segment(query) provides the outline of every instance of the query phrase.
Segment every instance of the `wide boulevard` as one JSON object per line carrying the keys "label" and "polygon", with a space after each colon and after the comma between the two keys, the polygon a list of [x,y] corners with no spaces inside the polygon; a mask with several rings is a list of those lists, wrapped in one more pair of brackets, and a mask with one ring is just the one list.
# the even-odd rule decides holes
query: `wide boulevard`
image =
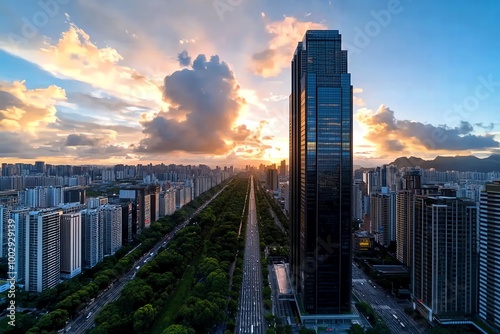
{"label": "wide boulevard", "polygon": [[248,333],[265,334],[267,327],[264,322],[264,310],[262,296],[262,278],[260,256],[260,245],[254,192],[253,175],[251,181],[249,201],[248,220],[246,231],[246,239],[244,259],[244,265],[243,282],[240,297],[240,302],[236,333]]}
{"label": "wide boulevard", "polygon": [[389,295],[366,275],[362,270],[353,263],[353,270],[352,274],[353,282],[353,293],[361,300],[371,305],[373,309],[385,322],[390,329],[392,333],[422,333],[425,331],[419,328],[416,322],[404,312],[404,306],[399,304]]}

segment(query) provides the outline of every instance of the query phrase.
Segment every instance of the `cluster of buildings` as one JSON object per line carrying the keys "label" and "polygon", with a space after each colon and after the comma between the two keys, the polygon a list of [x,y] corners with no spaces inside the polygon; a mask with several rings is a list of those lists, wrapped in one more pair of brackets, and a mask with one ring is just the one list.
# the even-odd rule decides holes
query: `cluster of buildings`
{"label": "cluster of buildings", "polygon": [[127,165],[120,164],[113,166],[87,165],[80,166],[66,165],[56,165],[46,164],[42,161],[38,161],[34,164],[22,163],[2,163],[0,182],[0,191],[13,190],[20,190],[27,187],[44,186],[84,186],[99,183],[111,183],[117,181],[142,179],[153,176],[159,181],[164,181],[179,182],[201,176],[213,176],[226,177],[233,174],[234,170],[233,166],[225,167],[216,166],[215,170],[205,165],[177,165],[173,164],[167,165],[162,164],[158,165],[149,164]]}
{"label": "cluster of buildings", "polygon": [[[290,140],[288,208],[290,223],[290,278],[302,323],[309,327],[324,324],[347,327],[357,316],[351,307],[352,273],[352,252],[367,250],[376,242],[383,246],[395,246],[397,258],[408,267],[411,274],[411,292],[415,307],[430,321],[438,320],[443,323],[459,323],[468,316],[477,315],[493,326],[500,324],[500,196],[500,177],[500,170],[489,173],[467,172],[443,172],[434,170],[403,168],[387,165],[370,170],[353,171],[352,150],[353,126],[353,90],[347,68],[347,51],[341,49],[341,36],[338,31],[308,30],[298,45],[292,58],[289,130]],[[270,189],[275,190],[274,172],[272,168],[267,172],[265,181]],[[352,237],[352,226],[357,221],[363,228]]]}
{"label": "cluster of buildings", "polygon": [[[26,291],[41,292],[79,274],[84,269],[93,267],[107,256],[112,255],[126,243],[132,241],[140,231],[166,215],[170,215],[212,187],[219,184],[233,174],[232,168],[223,170],[219,168],[212,170],[205,166],[194,168],[171,165],[170,170],[160,175],[138,173],[136,169],[133,175],[142,175],[142,183],[138,184],[124,182],[101,185],[102,189],[109,187],[117,188],[117,192],[109,196],[87,197],[87,186],[68,186],[64,184],[37,185],[20,189],[11,189],[0,192],[0,257],[11,256],[9,246],[9,231],[10,222],[14,222],[15,232],[14,270],[16,282],[23,285]],[[6,165],[6,170],[2,169],[3,174],[17,173],[22,170],[24,175],[8,175],[3,178],[28,178],[32,177],[68,180],[80,176],[68,175],[61,176],[47,175],[42,163],[38,162],[34,166],[23,164]],[[28,174],[33,171],[41,174],[35,176]]]}
{"label": "cluster of buildings", "polygon": [[[440,172],[417,169],[401,168],[386,165],[367,171],[357,171],[353,187],[352,217],[360,222],[363,232],[354,235],[354,249],[360,251],[368,249],[372,241],[387,247],[395,243],[397,259],[411,270],[411,291],[416,309],[430,321],[436,320],[442,323],[450,323],[467,316],[478,315],[492,325],[500,323],[499,283],[495,275],[500,272],[499,254],[496,250],[500,241],[500,180],[500,172],[478,173]],[[441,180],[430,179],[428,175],[439,175]]]}

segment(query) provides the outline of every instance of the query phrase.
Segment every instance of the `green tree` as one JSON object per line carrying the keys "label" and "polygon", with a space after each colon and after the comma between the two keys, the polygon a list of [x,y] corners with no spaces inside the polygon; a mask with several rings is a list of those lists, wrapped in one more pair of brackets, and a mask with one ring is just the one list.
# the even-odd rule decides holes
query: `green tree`
{"label": "green tree", "polygon": [[176,325],[171,325],[165,329],[162,333],[163,334],[193,334],[194,332],[193,330],[185,326],[174,324]]}
{"label": "green tree", "polygon": [[366,331],[366,334],[391,334],[391,332],[387,325],[386,325],[382,322],[378,321],[375,326],[371,328]]}
{"label": "green tree", "polygon": [[215,271],[210,273],[207,278],[206,281],[206,285],[208,290],[214,292],[216,292],[222,294],[226,294],[228,289],[229,281],[227,273],[226,273],[220,269],[218,269]]}
{"label": "green tree", "polygon": [[353,324],[350,328],[349,332],[351,333],[349,334],[364,334],[365,332],[363,328],[363,327],[358,324]]}
{"label": "green tree", "polygon": [[121,308],[125,311],[133,311],[144,305],[150,301],[153,297],[153,291],[151,287],[143,280],[139,279],[135,279],[125,286],[122,292],[122,295],[120,299]]}
{"label": "green tree", "polygon": [[134,314],[133,318],[134,328],[135,331],[140,334],[144,333],[148,333],[148,331],[155,320],[157,312],[156,311],[151,304],[146,304],[138,309]]}
{"label": "green tree", "polygon": [[304,327],[303,326],[299,332],[301,334],[316,334],[316,331],[311,329],[308,329]]}
{"label": "green tree", "polygon": [[42,316],[36,325],[42,330],[52,331],[57,330],[63,328],[66,323],[68,319],[68,312],[65,310],[58,309],[48,313]]}
{"label": "green tree", "polygon": [[211,257],[207,257],[203,259],[203,260],[200,264],[198,272],[204,277],[207,277],[209,274],[213,272],[219,268],[219,263],[217,259]]}

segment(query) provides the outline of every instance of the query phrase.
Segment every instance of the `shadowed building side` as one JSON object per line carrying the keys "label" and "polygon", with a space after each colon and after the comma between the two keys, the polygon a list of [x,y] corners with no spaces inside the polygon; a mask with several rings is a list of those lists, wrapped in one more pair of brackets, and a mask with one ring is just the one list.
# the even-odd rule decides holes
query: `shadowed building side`
{"label": "shadowed building side", "polygon": [[351,312],[352,243],[351,238],[352,156],[352,90],[350,75],[347,71],[347,51],[341,49],[341,36],[338,31],[328,30],[311,30],[306,32],[303,41],[299,42],[292,61],[292,92],[290,96],[290,186],[291,250],[290,263],[292,284],[305,312],[309,314],[342,314]]}

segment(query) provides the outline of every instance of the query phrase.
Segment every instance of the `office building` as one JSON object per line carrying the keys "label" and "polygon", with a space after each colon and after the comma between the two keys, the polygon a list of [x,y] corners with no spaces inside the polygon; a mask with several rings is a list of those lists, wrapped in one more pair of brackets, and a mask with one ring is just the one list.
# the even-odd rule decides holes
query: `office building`
{"label": "office building", "polygon": [[365,185],[363,181],[361,180],[354,180],[353,190],[353,194],[352,196],[353,200],[352,207],[353,212],[352,214],[353,220],[362,220],[364,216],[364,189]]}
{"label": "office building", "polygon": [[62,214],[61,219],[61,271],[60,273],[61,279],[69,279],[81,273],[82,268],[81,257],[81,240],[82,242],[81,234],[82,230],[81,225],[81,212],[73,213]]}
{"label": "office building", "polygon": [[132,226],[134,222],[134,218],[137,219],[136,215],[134,215],[134,211],[136,213],[133,202],[121,203],[122,213],[122,220],[121,224],[122,228],[122,245],[133,241]]}
{"label": "office building", "polygon": [[485,190],[481,194],[480,200],[479,221],[479,242],[480,252],[479,275],[479,308],[478,313],[481,318],[497,329],[500,327],[500,223],[500,181],[496,181],[492,184],[487,184]]}
{"label": "office building", "polygon": [[26,221],[26,246],[25,269],[25,290],[32,292],[40,292],[54,287],[60,282],[60,258],[61,254],[60,245],[60,227],[62,210],[56,209],[47,209],[39,211],[33,211],[29,212],[29,220]]}
{"label": "office building", "polygon": [[352,177],[353,173],[352,158],[352,91],[350,75],[347,71],[347,51],[341,49],[341,36],[338,31],[329,30],[311,30],[306,32],[303,40],[299,42],[292,61],[292,91],[289,99],[290,107],[290,195],[291,244],[290,265],[292,285],[305,311],[310,315],[334,315],[333,318],[323,316],[316,319],[345,319],[340,315],[351,312],[352,258],[351,208],[352,198]]}
{"label": "office building", "polygon": [[416,308],[427,320],[432,321],[436,318],[442,319],[451,316],[466,316],[474,314],[477,310],[476,305],[478,284],[477,275],[478,263],[477,240],[477,208],[474,202],[453,197],[416,195],[415,199],[413,232],[414,236],[412,275],[411,276],[413,297]]}

